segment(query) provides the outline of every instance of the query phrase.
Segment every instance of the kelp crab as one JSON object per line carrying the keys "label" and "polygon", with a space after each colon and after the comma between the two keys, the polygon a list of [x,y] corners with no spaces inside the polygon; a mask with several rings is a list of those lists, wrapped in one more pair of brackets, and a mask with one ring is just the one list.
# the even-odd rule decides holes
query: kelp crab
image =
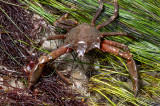
{"label": "kelp crab", "polygon": [[37,81],[41,75],[44,66],[47,62],[52,61],[59,57],[60,56],[73,50],[77,52],[79,58],[83,57],[86,52],[93,49],[98,49],[104,52],[112,53],[113,54],[124,58],[125,60],[126,58],[127,66],[129,73],[133,81],[133,86],[134,84],[133,90],[135,91],[135,95],[137,94],[138,90],[138,76],[137,67],[134,60],[133,61],[132,55],[129,51],[128,47],[126,45],[118,43],[118,42],[107,40],[102,40],[103,37],[110,36],[128,36],[128,34],[124,32],[108,32],[102,33],[98,30],[115,20],[118,15],[118,4],[117,0],[114,0],[114,11],[113,16],[112,16],[105,22],[101,24],[96,27],[95,24],[95,22],[101,12],[103,8],[103,4],[102,0],[98,0],[100,6],[99,7],[96,13],[96,14],[91,22],[91,24],[85,23],[79,24],[75,21],[71,20],[67,20],[66,18],[68,15],[68,13],[62,16],[59,20],[54,23],[55,26],[63,28],[69,28],[71,29],[67,34],[63,35],[57,35],[49,37],[47,40],[61,39],[65,39],[64,45],[45,56],[41,56],[39,59],[39,61],[31,71],[28,81],[28,87],[30,90]]}

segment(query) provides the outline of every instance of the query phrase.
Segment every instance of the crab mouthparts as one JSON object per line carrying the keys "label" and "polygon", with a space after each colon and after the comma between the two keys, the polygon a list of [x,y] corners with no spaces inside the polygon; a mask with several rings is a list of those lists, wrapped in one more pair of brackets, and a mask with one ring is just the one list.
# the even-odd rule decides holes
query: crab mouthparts
{"label": "crab mouthparts", "polygon": [[87,45],[83,44],[82,44],[80,45],[79,45],[76,51],[78,54],[78,58],[82,58],[87,50]]}
{"label": "crab mouthparts", "polygon": [[87,43],[81,42],[79,42],[79,46],[77,47],[76,52],[78,53],[78,57],[81,58],[84,56],[85,52],[89,51],[90,50],[95,48],[100,49],[100,44],[98,43],[94,44],[94,43],[88,47],[86,44]]}
{"label": "crab mouthparts", "polygon": [[80,49],[82,50],[77,50],[78,56],[80,58],[82,58],[84,55],[86,51],[85,49]]}

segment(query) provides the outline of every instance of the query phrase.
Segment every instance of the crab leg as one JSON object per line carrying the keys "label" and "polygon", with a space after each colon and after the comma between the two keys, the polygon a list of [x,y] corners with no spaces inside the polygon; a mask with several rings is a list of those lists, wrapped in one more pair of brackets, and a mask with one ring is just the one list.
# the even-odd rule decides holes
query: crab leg
{"label": "crab leg", "polygon": [[67,13],[63,15],[62,15],[59,20],[55,21],[54,24],[55,27],[65,28],[67,29],[74,28],[72,27],[78,25],[78,22],[70,19],[69,20],[65,19],[68,17],[68,13]]}
{"label": "crab leg", "polygon": [[[46,40],[52,40],[61,39],[65,39],[66,38],[65,34],[59,34],[61,35],[57,35],[49,36]],[[43,39],[41,40],[40,41],[37,45],[37,48],[39,45],[39,47],[43,45],[41,44],[43,44],[45,40]],[[38,49],[34,49],[36,50]],[[37,51],[33,51],[35,52]]]}
{"label": "crab leg", "polygon": [[49,61],[54,60],[60,56],[68,52],[70,52],[70,49],[64,46],[61,47],[53,51],[46,56],[41,56],[38,61],[39,61],[37,65],[36,64],[32,70],[31,70],[28,80],[28,88],[31,89],[35,83],[36,83],[40,76],[41,76],[44,65]]}
{"label": "crab leg", "polygon": [[92,24],[94,27],[95,23],[95,22],[101,12],[103,8],[103,4],[102,0],[98,0],[98,2],[100,5],[94,17],[91,22],[91,26]]}
{"label": "crab leg", "polygon": [[[127,61],[127,67],[130,75],[133,81],[134,86],[133,89],[135,93],[135,97],[137,95],[138,91],[138,76],[137,67],[134,60],[133,61],[132,55],[129,51],[128,47],[124,45],[113,41],[105,40],[104,40],[101,46],[102,46],[102,50],[101,48],[102,51],[110,53],[115,55],[120,56],[126,59]],[[123,48],[125,50],[127,51],[123,51],[120,49],[118,49],[121,48]],[[114,47],[115,45],[116,47]],[[120,47],[118,48],[117,47],[118,47]]]}
{"label": "crab leg", "polygon": [[60,23],[56,21],[54,24],[55,27],[66,28],[64,29],[69,29],[73,28],[73,26],[65,25]]}
{"label": "crab leg", "polygon": [[137,41],[137,39],[135,37],[131,36],[125,32],[104,32],[106,33],[102,33],[102,37],[109,36],[127,36],[127,37]]}
{"label": "crab leg", "polygon": [[62,34],[60,35],[56,35],[50,36],[46,39],[49,40],[61,39],[65,39],[66,37],[66,36]]}
{"label": "crab leg", "polygon": [[115,20],[118,15],[118,1],[116,0],[114,0],[114,11],[113,16],[110,17],[109,20],[108,20],[101,24],[96,27],[98,29],[100,29],[105,26],[109,24],[113,21]]}

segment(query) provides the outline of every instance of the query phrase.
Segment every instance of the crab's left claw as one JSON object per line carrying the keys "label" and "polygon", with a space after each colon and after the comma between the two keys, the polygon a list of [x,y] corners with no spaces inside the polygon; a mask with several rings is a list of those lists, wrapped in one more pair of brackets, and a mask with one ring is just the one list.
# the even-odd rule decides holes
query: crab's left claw
{"label": "crab's left claw", "polygon": [[138,81],[139,83],[138,78],[138,76],[137,67],[134,60],[132,59],[131,59],[127,61],[127,67],[129,71],[129,73],[133,80],[134,85],[133,89],[135,92],[135,98],[137,96],[138,92],[138,86],[139,88],[138,84],[139,86]]}
{"label": "crab's left claw", "polygon": [[[117,42],[106,40],[104,40],[101,46],[102,47],[101,50],[105,52],[111,53],[115,55],[120,56],[126,59],[127,61],[127,67],[132,80],[133,80],[133,85],[134,85],[133,89],[135,93],[135,96],[137,96],[138,90],[138,86],[139,88],[138,84],[139,80],[138,82],[138,74],[137,67],[134,60],[133,61],[132,55],[129,51],[128,47],[124,45]],[[121,49],[118,49],[121,48],[125,50],[126,51],[122,51]],[[118,48],[116,47],[120,47]]]}
{"label": "crab's left claw", "polygon": [[70,52],[70,49],[65,46],[63,46],[53,51],[46,56],[41,56],[39,59],[39,60],[38,64],[34,66],[35,67],[31,70],[28,80],[28,88],[31,89],[32,89],[32,88],[37,81],[40,77],[41,76],[44,65],[49,61],[54,60],[60,56],[68,52]]}
{"label": "crab's left claw", "polygon": [[120,52],[119,55],[127,60],[127,67],[130,75],[133,81],[134,86],[133,87],[134,93],[135,91],[135,98],[137,96],[138,90],[138,84],[139,80],[138,82],[138,76],[137,67],[134,60],[133,61],[132,54],[128,51],[124,52]]}

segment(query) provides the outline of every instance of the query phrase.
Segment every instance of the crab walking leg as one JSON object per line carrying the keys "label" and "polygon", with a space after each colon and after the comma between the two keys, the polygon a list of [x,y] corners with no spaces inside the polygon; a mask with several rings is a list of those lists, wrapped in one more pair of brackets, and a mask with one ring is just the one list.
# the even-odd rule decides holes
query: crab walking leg
{"label": "crab walking leg", "polygon": [[[52,40],[61,39],[65,39],[67,37],[63,34],[59,35],[49,36],[46,40]],[[42,47],[42,43],[43,44],[45,40],[43,40],[45,39],[40,40],[40,42],[36,45],[40,47],[41,45]],[[36,52],[35,50],[34,52]]]}
{"label": "crab walking leg", "polygon": [[125,32],[104,32],[106,33],[102,33],[102,37],[111,36],[125,36],[132,39],[137,41],[137,39],[135,37],[131,36]]}
{"label": "crab walking leg", "polygon": [[66,18],[67,18],[69,14],[67,13],[63,15],[62,15],[58,21],[60,23],[70,25],[77,25],[79,23],[77,21],[71,20],[72,19],[66,20]]}
{"label": "crab walking leg", "polygon": [[62,81],[63,79],[63,83],[64,81],[67,85],[71,85],[72,84],[71,81],[70,81],[66,78],[64,77],[62,73],[57,70],[56,69],[56,72],[60,77]]}
{"label": "crab walking leg", "polygon": [[105,26],[109,24],[113,21],[115,20],[118,15],[118,1],[116,0],[114,0],[114,11],[113,16],[110,17],[109,20],[108,20],[101,24],[96,27],[98,29],[100,29]]}
{"label": "crab walking leg", "polygon": [[66,37],[66,36],[62,34],[60,35],[56,35],[50,36],[46,39],[48,40],[52,40],[61,39],[65,39]]}
{"label": "crab walking leg", "polygon": [[103,8],[103,4],[102,0],[98,0],[99,5],[100,4],[98,9],[94,17],[91,22],[91,26],[92,24],[94,27],[95,23],[95,22],[101,12]]}
{"label": "crab walking leg", "polygon": [[55,21],[54,24],[55,27],[65,28],[67,29],[74,28],[72,27],[78,25],[78,22],[70,19],[69,20],[65,19],[68,17],[68,13],[67,13],[63,15],[62,15],[59,20]]}
{"label": "crab walking leg", "polygon": [[40,76],[41,76],[44,65],[49,61],[54,60],[60,56],[68,52],[70,52],[70,49],[64,46],[61,47],[53,51],[46,56],[41,56],[38,61],[39,61],[37,65],[32,69],[28,79],[28,88],[31,89],[35,83],[36,83]]}
{"label": "crab walking leg", "polygon": [[130,75],[133,81],[134,86],[133,89],[135,92],[135,97],[137,95],[138,91],[138,84],[139,80],[138,82],[138,76],[137,67],[134,61],[130,52],[128,51],[123,51],[120,49],[111,45],[104,43],[102,43],[101,47],[103,48],[101,49],[103,52],[107,52],[115,55],[120,56],[126,59],[127,61],[127,67]]}
{"label": "crab walking leg", "polygon": [[78,22],[71,19],[67,19],[63,20],[58,21],[62,24],[74,26],[78,25]]}
{"label": "crab walking leg", "polygon": [[64,29],[69,29],[73,28],[73,26],[65,25],[60,23],[56,21],[54,24],[55,27],[66,28]]}

